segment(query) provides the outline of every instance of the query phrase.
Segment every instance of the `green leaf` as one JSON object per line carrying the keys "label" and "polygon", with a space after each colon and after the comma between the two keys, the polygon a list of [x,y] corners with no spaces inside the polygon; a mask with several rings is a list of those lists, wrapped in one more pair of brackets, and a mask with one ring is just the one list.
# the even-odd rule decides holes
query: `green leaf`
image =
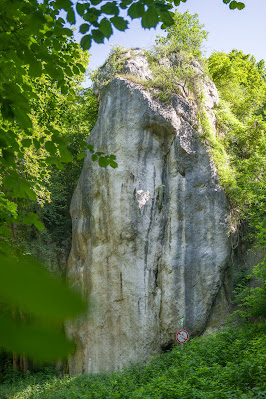
{"label": "green leaf", "polygon": [[117,168],[118,166],[118,165],[115,161],[111,160],[110,161],[109,163],[112,168]]}
{"label": "green leaf", "polygon": [[67,15],[67,21],[71,24],[73,25],[76,22],[75,15],[73,8],[71,7],[68,12]]}
{"label": "green leaf", "polygon": [[143,16],[145,12],[144,5],[139,2],[135,3],[133,3],[128,10],[128,14],[132,19],[137,18],[139,18]]}
{"label": "green leaf", "polygon": [[145,13],[142,18],[142,26],[145,28],[149,28],[147,29],[154,27],[158,24],[159,20],[158,18],[158,14],[157,10],[153,7],[151,5]]}
{"label": "green leaf", "polygon": [[83,24],[81,24],[79,29],[80,33],[84,34],[90,29],[90,25],[85,23]]}
{"label": "green leaf", "polygon": [[52,79],[58,81],[62,79],[64,79],[64,74],[61,68],[52,62],[50,61],[45,64],[45,68],[44,72],[49,75]]}
{"label": "green leaf", "polygon": [[82,3],[77,3],[76,6],[77,13],[81,16],[83,16],[84,13],[87,8],[87,5],[83,3],[81,4]]}
{"label": "green leaf", "polygon": [[32,57],[29,67],[29,75],[33,77],[40,77],[42,74],[42,63],[39,61],[34,57]]}
{"label": "green leaf", "polygon": [[38,150],[41,146],[41,145],[37,139],[35,138],[33,138],[33,142],[36,149]]}
{"label": "green leaf", "polygon": [[111,18],[110,19],[112,23],[118,30],[123,31],[127,29],[128,21],[125,20],[121,17],[116,16]]}
{"label": "green leaf", "polygon": [[25,139],[21,140],[21,142],[22,146],[27,148],[31,146],[32,144],[32,140],[30,139]]}
{"label": "green leaf", "polygon": [[101,7],[101,13],[103,13],[113,15],[118,15],[119,11],[118,7],[117,6],[115,1],[111,2],[108,2]]}
{"label": "green leaf", "polygon": [[54,6],[55,8],[60,10],[61,8],[66,9],[72,6],[73,4],[71,0],[56,0]]}
{"label": "green leaf", "polygon": [[45,226],[44,225],[41,221],[35,220],[33,224],[34,224],[34,225],[37,229],[37,230],[41,231],[45,230]]}
{"label": "green leaf", "polygon": [[241,2],[237,2],[237,7],[240,11],[241,10],[245,8],[245,4]]}
{"label": "green leaf", "polygon": [[64,71],[68,77],[72,77],[73,76],[73,72],[71,68],[69,68],[71,67],[67,65],[64,69]]}
{"label": "green leaf", "polygon": [[57,148],[53,142],[54,141],[47,141],[45,144],[45,148],[51,155],[55,155],[57,151]]}
{"label": "green leaf", "polygon": [[105,37],[109,38],[112,34],[113,33],[110,21],[105,18],[103,19],[102,19],[99,25],[99,29],[103,34]]}
{"label": "green leaf", "polygon": [[70,29],[66,28],[62,28],[61,30],[61,34],[64,35],[69,36],[69,37],[73,36],[73,31]]}
{"label": "green leaf", "polygon": [[0,253],[0,283],[1,301],[12,304],[27,313],[35,315],[39,318],[61,321],[75,316],[79,313],[85,310],[85,305],[78,294],[72,290],[60,280],[56,279],[49,273],[33,258],[29,256],[21,256],[18,260],[4,255]]}
{"label": "green leaf", "polygon": [[72,162],[73,158],[71,153],[68,149],[64,147],[60,147],[59,149],[61,157],[61,161],[65,163],[67,163]]}
{"label": "green leaf", "polygon": [[81,153],[77,155],[77,160],[81,160],[85,158],[86,157],[86,153]]}
{"label": "green leaf", "polygon": [[92,33],[93,40],[97,43],[103,43],[105,37],[103,33],[101,31],[97,30],[92,30],[91,34]]}
{"label": "green leaf", "polygon": [[109,160],[105,157],[100,157],[98,163],[99,161],[99,166],[102,167],[106,168],[108,166],[109,162]]}
{"label": "green leaf", "polygon": [[173,20],[174,13],[168,11],[166,12],[161,12],[160,14],[160,18],[161,20],[166,26],[170,26],[174,24],[174,18]]}
{"label": "green leaf", "polygon": [[78,67],[75,65],[73,67],[73,71],[75,75],[80,75],[80,71]]}
{"label": "green leaf", "polygon": [[36,200],[36,195],[31,186],[31,183],[22,178],[19,174],[13,171],[13,173],[9,172],[11,173],[3,178],[3,183],[6,188],[7,186],[9,190],[9,194],[10,194],[12,198],[27,198],[32,200]]}
{"label": "green leaf", "polygon": [[91,4],[95,6],[102,2],[102,0],[91,0]]}
{"label": "green leaf", "polygon": [[8,227],[4,225],[0,225],[0,235],[4,236],[5,237],[11,237],[11,232]]}
{"label": "green leaf", "polygon": [[36,213],[30,212],[25,216],[23,218],[23,224],[30,226],[30,225],[34,225],[37,229],[41,231],[45,229],[44,224],[39,220],[39,216]]}
{"label": "green leaf", "polygon": [[2,149],[2,157],[5,162],[5,164],[9,166],[13,166],[15,167],[16,163],[15,165],[14,152],[12,150],[8,149]]}
{"label": "green leaf", "polygon": [[99,17],[101,13],[100,10],[94,9],[89,9],[86,14],[83,15],[83,19],[86,21],[90,22],[92,24],[97,24],[98,17]]}
{"label": "green leaf", "polygon": [[93,162],[97,161],[98,158],[97,155],[93,154],[91,157],[91,158]]}
{"label": "green leaf", "polygon": [[85,68],[82,64],[78,63],[76,65],[82,73],[85,73],[86,69]]}
{"label": "green leaf", "polygon": [[90,35],[86,35],[82,37],[80,44],[83,50],[88,50],[91,46],[92,36]]}
{"label": "green leaf", "polygon": [[234,1],[231,1],[230,5],[229,3],[229,8],[232,9],[236,9],[237,7],[237,2],[233,0]]}
{"label": "green leaf", "polygon": [[222,1],[226,4],[230,3],[231,0],[224,0]]}
{"label": "green leaf", "polygon": [[0,334],[0,341],[2,346],[7,350],[11,352],[13,351],[19,354],[25,354],[30,358],[34,359],[40,362],[49,362],[58,360],[60,358],[66,358],[68,354],[74,347],[73,343],[67,340],[63,332],[58,328],[45,326],[41,323],[31,323],[26,324],[23,322],[5,319],[1,316],[0,321],[1,325]]}
{"label": "green leaf", "polygon": [[23,128],[31,128],[32,126],[32,122],[30,118],[27,113],[23,109],[19,108],[16,108],[12,107],[13,109],[15,119],[19,125]]}
{"label": "green leaf", "polygon": [[61,88],[61,94],[66,95],[68,93],[69,89],[66,85],[63,85]]}
{"label": "green leaf", "polygon": [[1,106],[1,113],[3,118],[9,120],[13,120],[14,118],[14,113],[8,101],[9,100],[3,100],[3,102]]}
{"label": "green leaf", "polygon": [[131,4],[133,0],[122,0],[120,4],[121,9],[125,9],[127,8],[129,4]]}

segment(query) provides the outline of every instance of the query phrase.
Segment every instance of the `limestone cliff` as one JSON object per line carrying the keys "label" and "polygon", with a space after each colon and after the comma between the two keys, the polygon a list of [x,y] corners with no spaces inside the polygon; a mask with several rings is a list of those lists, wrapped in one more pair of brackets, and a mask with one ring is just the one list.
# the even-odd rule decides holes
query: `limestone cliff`
{"label": "limestone cliff", "polygon": [[[118,169],[101,168],[88,157],[84,162],[83,169],[72,201],[71,210],[73,225],[72,248],[68,265],[68,276],[75,284],[80,285],[92,303],[90,316],[69,327],[67,332],[77,339],[78,347],[70,362],[70,373],[108,371],[117,370],[134,362],[148,359],[174,341],[179,325],[179,318],[185,316],[184,326],[192,337],[203,333],[210,317],[215,318],[214,303],[222,299],[226,303],[225,293],[222,288],[230,251],[227,235],[227,200],[219,184],[217,174],[208,151],[196,129],[196,104],[184,95],[173,95],[172,105],[162,103],[140,84],[132,82],[126,78],[117,77],[102,91],[98,121],[89,138],[98,151],[117,155]],[[145,57],[140,51],[126,58],[124,73],[138,74],[147,79],[152,79]],[[212,124],[215,119],[211,109],[218,101],[215,85],[207,79],[203,86],[208,114]]]}

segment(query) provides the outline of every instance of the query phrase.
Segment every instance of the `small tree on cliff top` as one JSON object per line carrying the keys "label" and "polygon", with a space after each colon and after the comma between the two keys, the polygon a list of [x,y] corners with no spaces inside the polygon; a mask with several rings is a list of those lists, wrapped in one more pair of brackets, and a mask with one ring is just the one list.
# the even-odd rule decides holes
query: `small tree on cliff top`
{"label": "small tree on cliff top", "polygon": [[192,15],[188,13],[188,11],[182,14],[176,11],[173,17],[175,23],[166,29],[168,33],[166,37],[158,37],[156,43],[159,47],[163,47],[168,53],[173,52],[177,52],[184,51],[190,54],[195,57],[200,57],[202,53],[201,48],[208,35],[208,32],[204,30],[204,25],[199,24],[198,15],[196,14]]}

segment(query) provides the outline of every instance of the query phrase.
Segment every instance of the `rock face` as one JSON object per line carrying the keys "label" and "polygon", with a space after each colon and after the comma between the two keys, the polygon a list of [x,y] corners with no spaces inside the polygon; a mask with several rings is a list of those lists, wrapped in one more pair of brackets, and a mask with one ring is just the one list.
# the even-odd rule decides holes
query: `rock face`
{"label": "rock face", "polygon": [[[85,294],[90,297],[91,309],[90,316],[67,328],[69,335],[75,337],[78,343],[77,352],[70,358],[70,374],[117,370],[132,363],[148,359],[173,344],[179,325],[179,318],[184,316],[184,327],[192,337],[201,334],[204,330],[213,311],[213,306],[222,287],[230,253],[227,235],[227,203],[225,195],[218,183],[217,175],[208,151],[195,128],[195,106],[186,98],[174,95],[173,106],[161,103],[140,85],[123,78],[115,78],[102,93],[98,121],[89,138],[89,142],[99,151],[117,155],[118,168],[101,168],[87,156],[72,202],[71,209],[73,225],[72,248],[68,264],[68,277],[76,284],[81,286]],[[209,114],[217,100],[215,86],[209,82],[204,88]],[[143,58],[140,68],[146,67]],[[136,62],[132,62],[136,74]]]}

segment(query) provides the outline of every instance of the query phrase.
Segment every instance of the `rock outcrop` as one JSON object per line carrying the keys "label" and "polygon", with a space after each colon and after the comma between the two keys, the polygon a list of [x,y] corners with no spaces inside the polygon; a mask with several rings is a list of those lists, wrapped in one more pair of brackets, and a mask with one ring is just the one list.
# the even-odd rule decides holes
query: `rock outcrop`
{"label": "rock outcrop", "polygon": [[[179,318],[184,316],[184,326],[191,336],[200,335],[204,330],[213,311],[213,307],[218,295],[223,298],[222,289],[230,252],[227,234],[227,200],[219,184],[216,171],[207,149],[196,129],[196,108],[192,101],[178,95],[173,96],[172,106],[159,101],[141,85],[117,76],[102,92],[98,121],[89,138],[89,142],[100,151],[117,156],[118,168],[101,168],[87,156],[72,202],[71,209],[73,225],[72,248],[68,265],[68,277],[76,284],[82,287],[84,294],[90,298],[91,310],[90,316],[68,327],[68,333],[78,341],[77,351],[70,359],[70,374],[85,372],[114,371],[133,363],[148,359],[173,344],[179,325]],[[204,88],[209,115],[218,100],[215,86],[209,80]],[[138,63],[133,55],[131,62],[127,61],[128,73],[138,73]],[[142,54],[134,54],[142,59],[140,67],[142,76],[150,77],[150,72],[142,70],[147,67]]]}

